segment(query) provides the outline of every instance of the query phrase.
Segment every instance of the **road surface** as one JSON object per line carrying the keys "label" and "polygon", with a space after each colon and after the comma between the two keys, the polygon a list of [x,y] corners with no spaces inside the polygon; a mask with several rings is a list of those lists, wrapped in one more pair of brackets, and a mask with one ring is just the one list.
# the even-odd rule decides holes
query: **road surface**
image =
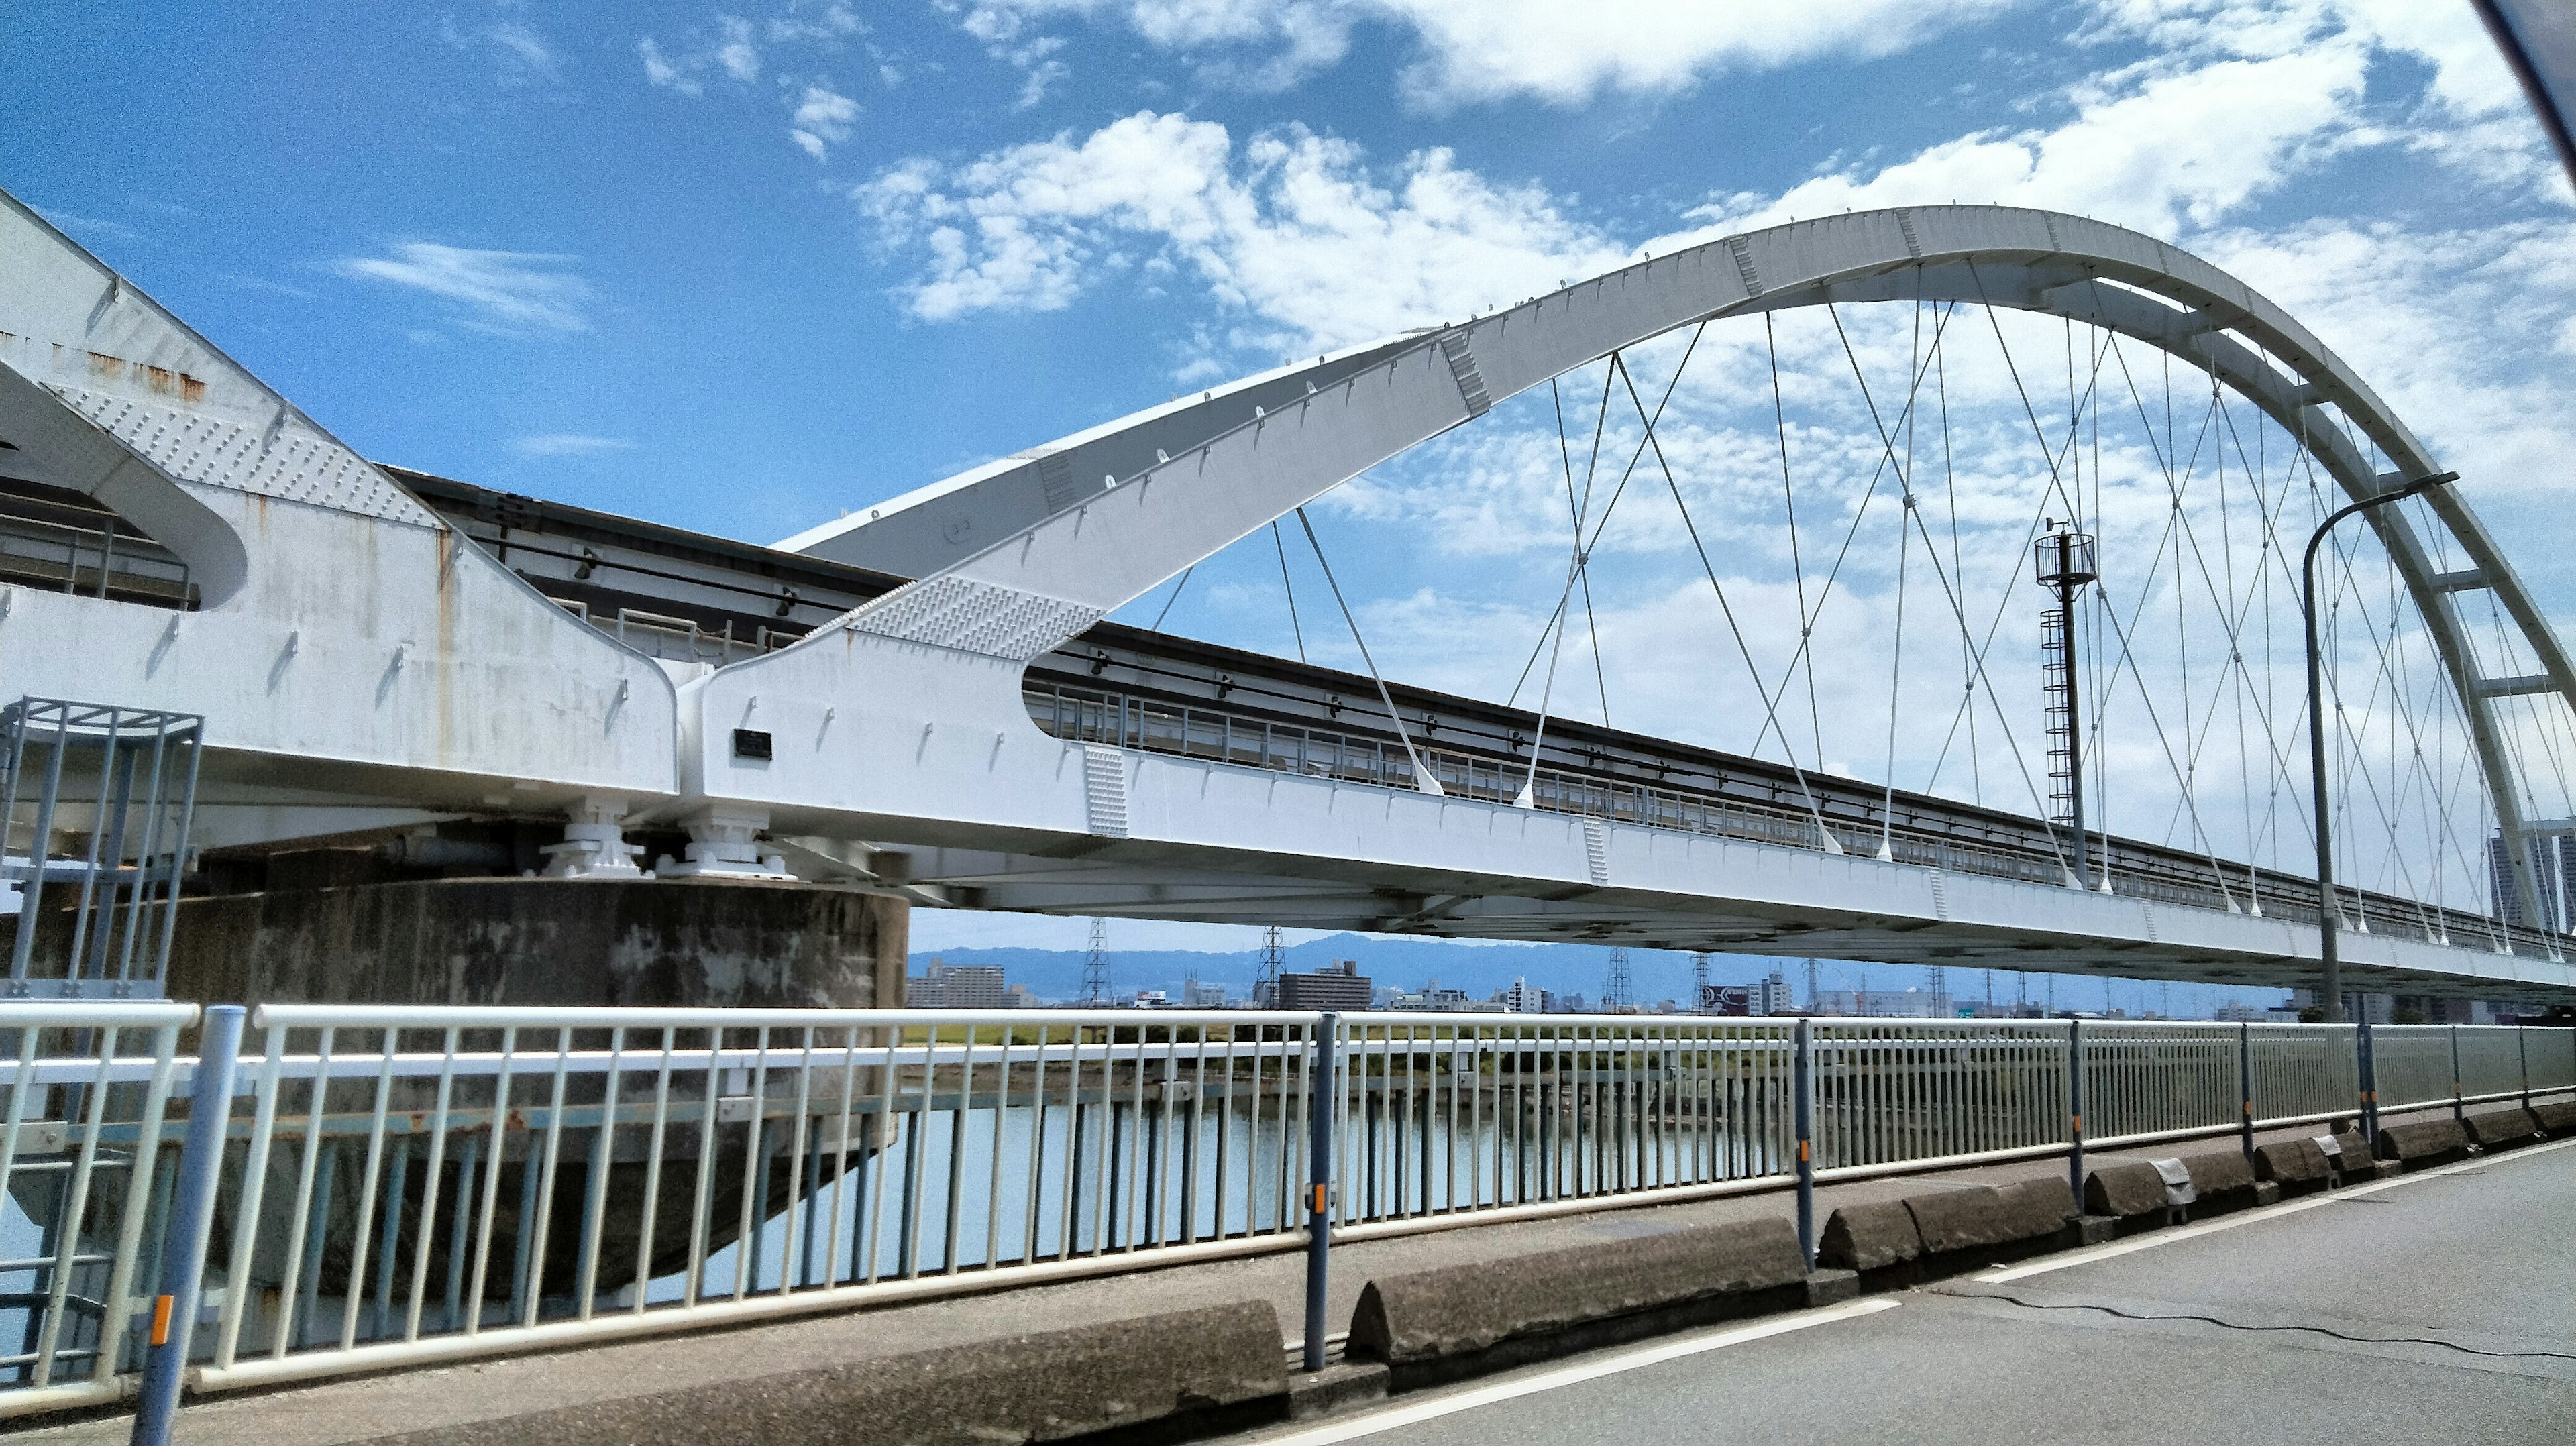
{"label": "road surface", "polygon": [[1361,1439],[1386,1446],[1557,1446],[1561,1443],[2036,1443],[2237,1442],[2576,1443],[2576,1139],[2067,1254],[1837,1307],[1678,1336],[1398,1398],[1362,1414],[1247,1434],[1246,1446],[1318,1446]]}

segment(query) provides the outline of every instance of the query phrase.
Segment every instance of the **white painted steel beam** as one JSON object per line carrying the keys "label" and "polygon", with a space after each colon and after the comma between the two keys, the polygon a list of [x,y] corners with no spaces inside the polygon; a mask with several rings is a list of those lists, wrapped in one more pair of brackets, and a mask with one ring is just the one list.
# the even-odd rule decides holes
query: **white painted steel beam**
{"label": "white painted steel beam", "polygon": [[[457,814],[545,817],[624,806],[667,822],[758,819],[808,873],[972,905],[1337,924],[1489,937],[1582,938],[2170,974],[2197,969],[2295,975],[2315,942],[2301,925],[1306,776],[1062,742],[1033,726],[1020,696],[1024,667],[1119,605],[1346,479],[1569,369],[1699,319],[1835,300],[1956,299],[2040,309],[2133,334],[2208,368],[2295,430],[2355,496],[2381,486],[2346,423],[2406,476],[2433,469],[2428,455],[2352,373],[2276,307],[2208,265],[2134,232],[2039,212],[1956,206],[1836,217],[1735,237],[1640,263],[1518,306],[1215,388],[929,487],[794,541],[810,552],[918,577],[782,650],[715,670],[657,664],[574,619],[22,205],[0,206],[0,468],[101,499],[151,532],[193,568],[204,606],[188,613],[12,586],[0,592],[4,688],[198,712],[209,717],[208,804],[246,837]],[[2355,961],[2399,977],[2485,988],[2576,989],[2564,963],[2495,952],[2459,921],[2448,946],[2357,936]],[[2374,516],[2445,653],[2510,836],[2519,837],[2511,784],[2450,603],[2404,514]],[[2574,694],[2564,654],[2465,504],[2440,493],[2433,508],[2515,619],[2554,692]],[[956,876],[874,862],[979,858]]]}

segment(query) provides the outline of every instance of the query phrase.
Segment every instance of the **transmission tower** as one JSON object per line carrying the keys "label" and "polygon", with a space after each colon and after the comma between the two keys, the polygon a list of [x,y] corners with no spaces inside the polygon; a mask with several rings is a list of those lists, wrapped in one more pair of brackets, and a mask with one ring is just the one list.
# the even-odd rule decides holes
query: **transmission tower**
{"label": "transmission tower", "polygon": [[1709,959],[1706,953],[1695,952],[1692,956],[1693,990],[1691,1010],[1695,1013],[1707,1012],[1707,992],[1709,985]]}
{"label": "transmission tower", "polygon": [[1926,966],[1927,993],[1940,994],[1947,992],[1946,967],[1939,965]]}
{"label": "transmission tower", "polygon": [[1280,928],[1276,925],[1265,928],[1259,972],[1253,988],[1253,1002],[1257,1008],[1276,1008],[1278,977],[1284,963],[1284,950]]}
{"label": "transmission tower", "polygon": [[2054,595],[2056,606],[2042,613],[2042,676],[2050,792],[2050,821],[2066,830],[2071,840],[2069,872],[2078,887],[2090,887],[2084,810],[2083,743],[2077,601],[2086,586],[2099,577],[2095,538],[2048,518],[2046,531],[2035,543],[2035,580]]}
{"label": "transmission tower", "polygon": [[1610,951],[1609,969],[1603,986],[1605,1011],[1617,1011],[1627,1009],[1633,1004],[1633,989],[1627,951],[1624,946],[1613,946]]}
{"label": "transmission tower", "polygon": [[1082,986],[1082,1004],[1093,1007],[1101,1007],[1111,1003],[1109,974],[1105,948],[1105,919],[1094,918],[1091,922]]}
{"label": "transmission tower", "polygon": [[1805,960],[1805,978],[1807,993],[1807,1007],[1811,1015],[1820,1011],[1819,976],[1819,964],[1817,959],[1810,957]]}

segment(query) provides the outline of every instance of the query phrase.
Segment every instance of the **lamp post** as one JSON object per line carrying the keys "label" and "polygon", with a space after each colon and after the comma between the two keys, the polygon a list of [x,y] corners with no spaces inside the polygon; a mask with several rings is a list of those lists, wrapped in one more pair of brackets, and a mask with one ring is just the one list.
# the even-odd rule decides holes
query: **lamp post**
{"label": "lamp post", "polygon": [[2457,480],[2457,472],[2446,472],[2413,480],[2397,488],[2352,503],[2328,515],[2314,531],[2303,556],[2302,574],[2312,786],[2314,807],[2323,1003],[2327,1022],[2344,1021],[2339,940],[2340,913],[2332,878],[2332,847],[2316,594],[2315,560],[2320,547],[2338,523],[2362,511],[2403,500]]}

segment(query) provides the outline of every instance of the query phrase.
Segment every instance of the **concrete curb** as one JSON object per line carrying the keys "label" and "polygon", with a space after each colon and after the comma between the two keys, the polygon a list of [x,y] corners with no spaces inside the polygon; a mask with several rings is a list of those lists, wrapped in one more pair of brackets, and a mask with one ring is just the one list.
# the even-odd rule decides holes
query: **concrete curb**
{"label": "concrete curb", "polygon": [[1399,1391],[1724,1319],[1804,1306],[1808,1276],[1795,1232],[1788,1221],[1776,1218],[1679,1230],[1493,1262],[1450,1266],[1373,1279],[1367,1284],[1352,1318],[1346,1353],[1353,1360],[1385,1362]]}
{"label": "concrete curb", "polygon": [[2470,1146],[2469,1137],[2459,1121],[2447,1117],[2385,1127],[2380,1131],[2377,1152],[2382,1158],[2399,1162],[2408,1169],[2422,1168],[2449,1162],[2465,1156]]}
{"label": "concrete curb", "polygon": [[2313,1139],[2300,1139],[2267,1142],[2256,1147],[2254,1167],[2258,1180],[2279,1184],[2286,1196],[2324,1189],[2334,1169]]}
{"label": "concrete curb", "polygon": [[2257,1203],[2257,1180],[2252,1166],[2240,1150],[2207,1151],[2181,1158],[2198,1196],[2188,1209],[2195,1219],[2251,1207]]}
{"label": "concrete curb", "polygon": [[1817,1259],[1819,1267],[1857,1271],[1865,1274],[1911,1263],[1923,1255],[1923,1243],[1912,1214],[1902,1199],[1877,1203],[1842,1205],[1833,1211],[1819,1237]]}
{"label": "concrete curb", "polygon": [[543,1411],[381,1438],[382,1446],[494,1446],[539,1440],[551,1446],[693,1446],[712,1441],[760,1442],[767,1446],[987,1446],[1006,1441],[1060,1440],[1115,1431],[1123,1442],[1203,1436],[1285,1417],[1289,1386],[1276,1313],[1266,1301],[1236,1303],[1120,1320]]}
{"label": "concrete curb", "polygon": [[2552,1139],[2576,1134],[2576,1100],[2561,1100],[2534,1105],[2531,1111],[2541,1129]]}
{"label": "concrete curb", "polygon": [[2470,1139],[2483,1149],[2494,1150],[2531,1144],[2547,1137],[2532,1112],[2517,1105],[2508,1108],[2467,1115],[2462,1123]]}
{"label": "concrete curb", "polygon": [[2126,1227],[2134,1220],[2161,1225],[2167,1205],[2167,1194],[2163,1181],[2153,1165],[2142,1161],[2100,1167],[2089,1173],[2085,1185],[2085,1208],[2088,1215],[2118,1217]]}

